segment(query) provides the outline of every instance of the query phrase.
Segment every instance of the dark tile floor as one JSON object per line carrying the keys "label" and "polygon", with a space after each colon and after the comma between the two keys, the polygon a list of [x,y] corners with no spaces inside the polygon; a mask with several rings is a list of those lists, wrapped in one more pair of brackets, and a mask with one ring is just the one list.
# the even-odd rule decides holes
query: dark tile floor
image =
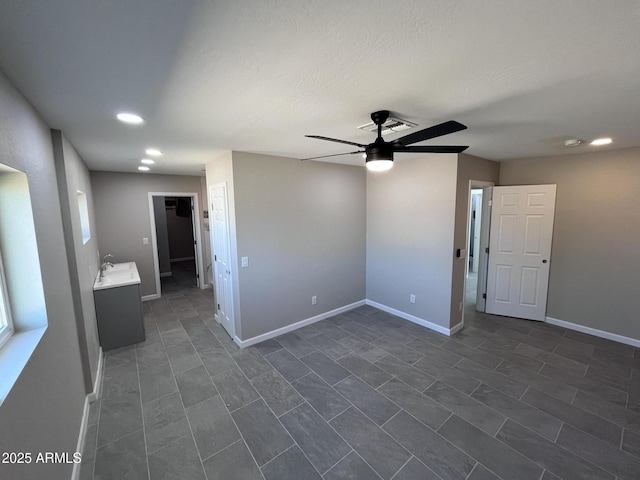
{"label": "dark tile floor", "polygon": [[177,276],[165,282],[164,298],[145,304],[146,342],[107,353],[101,398],[92,409],[81,473],[82,479],[238,479],[295,480],[318,479],[471,480],[640,479],[640,352],[635,348],[548,325],[466,311],[466,328],[450,338],[367,306],[361,307],[241,351],[212,318],[212,292],[196,290],[191,280]]}

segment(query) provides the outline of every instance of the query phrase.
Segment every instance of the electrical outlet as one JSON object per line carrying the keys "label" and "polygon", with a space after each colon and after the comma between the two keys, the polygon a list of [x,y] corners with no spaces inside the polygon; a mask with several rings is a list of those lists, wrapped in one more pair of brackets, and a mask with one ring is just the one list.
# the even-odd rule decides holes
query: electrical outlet
{"label": "electrical outlet", "polygon": [[143,241],[143,245],[149,245],[149,238],[145,237],[141,240]]}
{"label": "electrical outlet", "polygon": [[410,294],[410,303],[415,303],[416,301],[416,296],[414,294]]}
{"label": "electrical outlet", "polygon": [[316,305],[317,303],[317,296],[313,295],[311,299],[311,303],[312,305]]}

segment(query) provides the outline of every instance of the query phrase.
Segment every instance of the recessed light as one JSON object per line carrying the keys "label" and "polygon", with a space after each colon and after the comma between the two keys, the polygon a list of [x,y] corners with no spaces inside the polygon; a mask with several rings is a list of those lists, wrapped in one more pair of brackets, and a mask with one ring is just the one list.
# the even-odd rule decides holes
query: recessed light
{"label": "recessed light", "polygon": [[150,168],[146,166],[139,166],[138,169],[140,171],[145,171],[145,172],[150,170]]}
{"label": "recessed light", "polygon": [[572,139],[568,139],[564,141],[564,146],[569,147],[574,147],[579,146],[582,142],[583,144],[582,140],[574,138]]}
{"label": "recessed light", "polygon": [[145,158],[141,160],[141,163],[149,165],[154,164],[155,162],[154,160]]}
{"label": "recessed light", "polygon": [[160,156],[162,155],[162,151],[159,150],[154,148],[150,148],[145,151],[145,152],[147,155],[154,156]]}
{"label": "recessed light", "polygon": [[591,145],[596,146],[600,146],[607,145],[612,143],[612,139],[610,138],[600,138],[593,140],[591,143]]}
{"label": "recessed light", "polygon": [[145,121],[144,120],[143,118],[136,114],[130,113],[121,113],[117,114],[117,119],[124,123],[133,124],[141,124]]}

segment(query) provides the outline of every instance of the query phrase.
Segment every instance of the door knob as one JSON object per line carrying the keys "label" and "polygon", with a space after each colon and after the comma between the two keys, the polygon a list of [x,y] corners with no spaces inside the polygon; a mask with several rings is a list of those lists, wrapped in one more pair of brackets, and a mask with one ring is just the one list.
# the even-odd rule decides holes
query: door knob
{"label": "door knob", "polygon": [[547,263],[547,261],[548,260],[544,259],[543,258],[542,263]]}

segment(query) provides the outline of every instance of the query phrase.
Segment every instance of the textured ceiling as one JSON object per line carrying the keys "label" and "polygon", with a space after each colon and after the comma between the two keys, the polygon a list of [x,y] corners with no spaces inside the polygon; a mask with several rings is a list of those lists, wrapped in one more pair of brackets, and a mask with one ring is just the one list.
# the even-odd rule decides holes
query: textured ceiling
{"label": "textured ceiling", "polygon": [[[52,127],[62,129],[92,170],[135,171],[146,147],[155,146],[166,152],[152,169],[159,173],[199,173],[203,165],[222,150],[237,150],[301,158],[350,151],[341,145],[304,138],[309,133],[369,144],[375,136],[355,128],[369,121],[370,112],[385,108],[423,128],[454,118],[470,129],[425,144],[470,144],[468,153],[493,160],[594,150],[589,145],[565,149],[561,141],[569,136],[586,140],[611,135],[614,149],[640,145],[640,2],[636,0],[524,0],[347,1],[343,0],[235,0],[231,1],[113,0],[0,0],[0,66]],[[133,128],[115,121],[116,112],[135,111],[146,119],[145,125]],[[362,164],[362,158],[355,155],[328,159],[340,163]]]}

